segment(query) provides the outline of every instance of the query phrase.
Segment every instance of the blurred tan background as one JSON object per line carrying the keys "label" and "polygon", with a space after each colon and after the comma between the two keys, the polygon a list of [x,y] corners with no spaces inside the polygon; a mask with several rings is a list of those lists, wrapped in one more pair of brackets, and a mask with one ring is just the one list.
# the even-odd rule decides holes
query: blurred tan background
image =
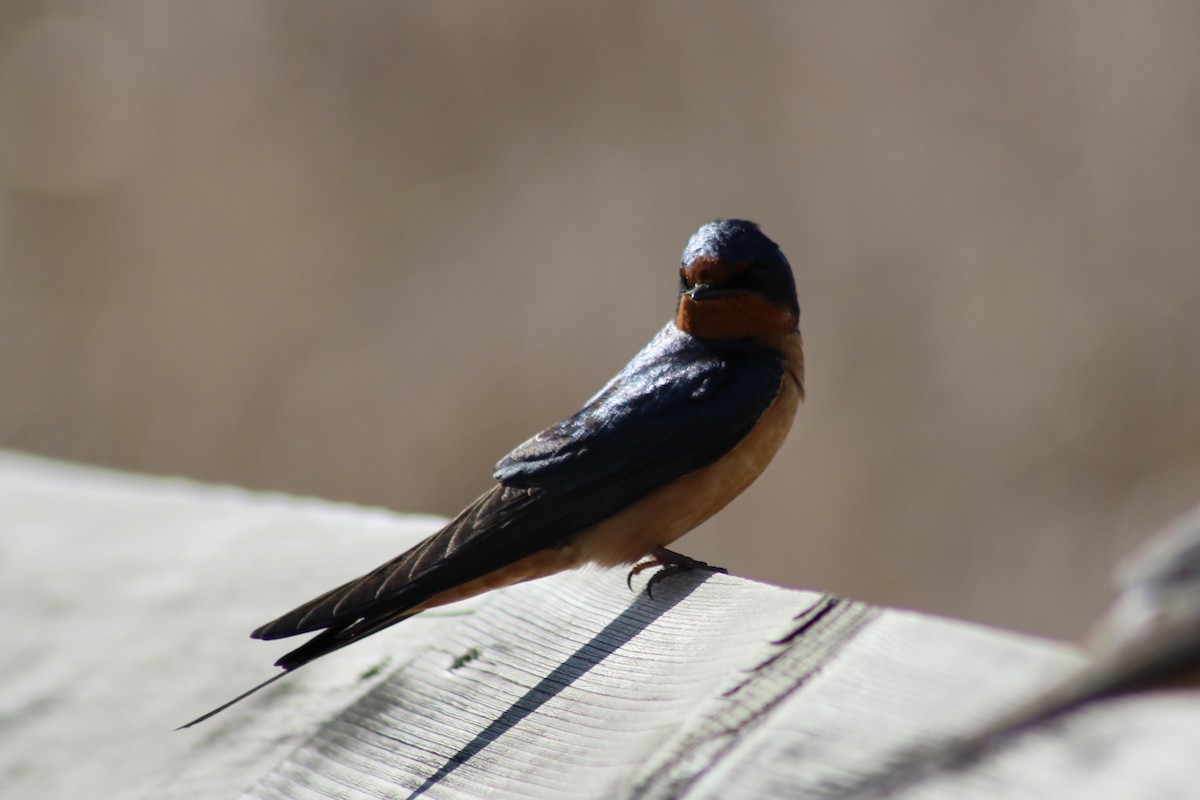
{"label": "blurred tan background", "polygon": [[522,439],[576,409],[671,316],[680,249],[698,225],[720,215],[756,219],[797,268],[809,365],[809,399],[780,458],[750,492],[679,547],[743,575],[1059,636],[1077,636],[1105,603],[1110,564],[1153,529],[1200,498],[1200,4],[1181,2],[634,3],[134,2],[8,0],[0,5],[0,446],[130,469],[449,515],[489,485],[492,464]]}

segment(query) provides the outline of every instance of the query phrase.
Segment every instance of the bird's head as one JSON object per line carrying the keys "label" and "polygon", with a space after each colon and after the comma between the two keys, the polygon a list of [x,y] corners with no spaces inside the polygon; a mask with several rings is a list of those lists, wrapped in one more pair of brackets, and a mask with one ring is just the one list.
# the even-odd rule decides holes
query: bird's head
{"label": "bird's head", "polygon": [[684,249],[680,271],[680,290],[675,323],[679,329],[702,338],[729,339],[776,336],[798,330],[800,311],[790,264],[777,245],[763,234],[755,223],[743,220],[723,219],[703,225],[692,237]]}

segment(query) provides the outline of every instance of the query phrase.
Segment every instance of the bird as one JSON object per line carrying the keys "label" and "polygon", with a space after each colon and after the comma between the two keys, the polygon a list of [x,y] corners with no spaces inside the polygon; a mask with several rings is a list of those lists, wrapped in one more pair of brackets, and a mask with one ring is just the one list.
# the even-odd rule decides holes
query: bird
{"label": "bird", "polygon": [[651,579],[707,565],[666,547],[726,506],[761,474],[783,443],[804,395],[804,357],[799,325],[800,311],[792,268],[779,246],[752,221],[720,218],[699,228],[682,251],[675,315],[627,365],[576,412],[525,441],[496,463],[493,486],[433,535],[371,572],[326,592],[252,632],[252,639],[270,640],[317,632],[313,637],[275,662],[284,671],[180,728],[200,723],[310,662],[433,607],[591,563],[603,566],[633,565],[628,578],[647,568],[662,567]]}

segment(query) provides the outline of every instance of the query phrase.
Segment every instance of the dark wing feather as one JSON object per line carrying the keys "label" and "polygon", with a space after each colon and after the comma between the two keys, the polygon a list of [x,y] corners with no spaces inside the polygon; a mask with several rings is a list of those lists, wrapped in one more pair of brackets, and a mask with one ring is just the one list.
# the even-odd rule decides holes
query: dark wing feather
{"label": "dark wing feather", "polygon": [[256,638],[279,638],[325,628],[324,632],[277,662],[289,670],[406,618],[408,610],[448,588],[482,576],[546,548],[565,544],[571,536],[679,477],[713,463],[735,446],[751,429],[776,396],[784,374],[780,356],[750,345],[726,344],[719,350],[668,325],[637,357],[578,413],[556,424],[515,449],[496,466],[497,486],[474,502],[440,532],[368,574],[323,595],[253,632]]}
{"label": "dark wing feather", "polygon": [[632,484],[637,498],[677,477],[713,463],[740,441],[751,429],[776,396],[784,374],[781,358],[773,352],[742,342],[715,344],[684,334],[671,323],[578,413],[543,431],[521,445],[497,464],[494,477],[505,486],[543,489],[558,495],[593,489],[616,480]]}
{"label": "dark wing feather", "polygon": [[339,622],[352,622],[366,615],[386,612],[384,603],[402,610],[412,607],[447,587],[442,568],[450,556],[456,557],[463,569],[472,571],[485,566],[472,557],[467,543],[485,531],[502,529],[533,500],[534,494],[527,490],[513,490],[497,485],[475,501],[437,533],[427,538],[404,553],[367,574],[329,591],[254,631],[252,637],[262,639],[274,639],[315,631]]}

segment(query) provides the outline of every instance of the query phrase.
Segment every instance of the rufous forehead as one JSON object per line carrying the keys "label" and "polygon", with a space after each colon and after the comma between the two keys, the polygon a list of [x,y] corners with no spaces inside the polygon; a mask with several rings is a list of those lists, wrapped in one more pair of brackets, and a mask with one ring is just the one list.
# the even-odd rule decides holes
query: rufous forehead
{"label": "rufous forehead", "polygon": [[731,262],[716,257],[706,256],[698,256],[682,268],[689,283],[693,285],[699,284],[718,285],[724,283],[743,270],[748,265],[744,262]]}

